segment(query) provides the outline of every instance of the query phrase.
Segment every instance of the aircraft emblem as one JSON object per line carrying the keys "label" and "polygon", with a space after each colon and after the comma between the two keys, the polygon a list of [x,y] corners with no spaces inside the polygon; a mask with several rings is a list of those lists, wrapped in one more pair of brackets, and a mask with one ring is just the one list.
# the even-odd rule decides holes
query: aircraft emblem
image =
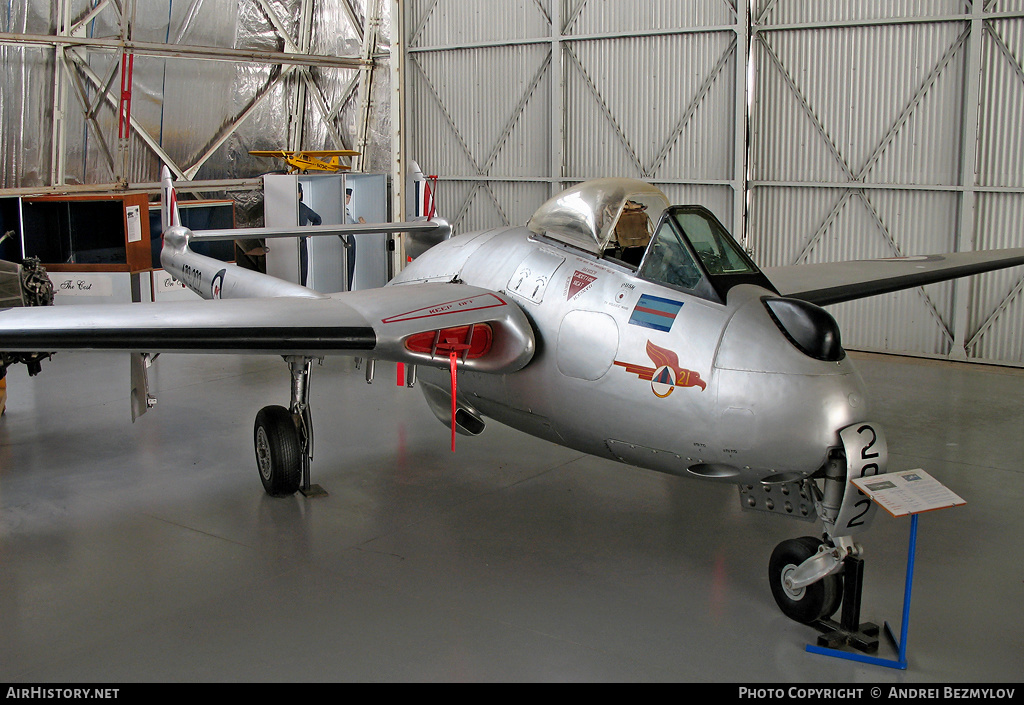
{"label": "aircraft emblem", "polygon": [[667,398],[676,387],[698,387],[703,391],[706,387],[706,383],[697,371],[685,369],[679,366],[678,357],[675,352],[658,346],[648,340],[646,351],[655,367],[649,367],[616,360],[614,364],[623,367],[628,372],[636,375],[643,380],[650,381],[653,393],[660,398]]}
{"label": "aircraft emblem", "polygon": [[226,269],[222,269],[212,278],[211,290],[213,299],[221,299],[222,297],[223,284],[226,273]]}

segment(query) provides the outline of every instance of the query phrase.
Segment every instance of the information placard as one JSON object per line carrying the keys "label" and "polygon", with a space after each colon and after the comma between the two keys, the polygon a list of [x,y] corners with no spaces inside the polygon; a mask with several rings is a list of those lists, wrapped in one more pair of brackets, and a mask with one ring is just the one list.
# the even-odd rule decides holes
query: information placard
{"label": "information placard", "polygon": [[853,479],[853,484],[894,517],[905,516],[922,512],[967,504],[964,500],[939,482],[922,469],[909,470]]}

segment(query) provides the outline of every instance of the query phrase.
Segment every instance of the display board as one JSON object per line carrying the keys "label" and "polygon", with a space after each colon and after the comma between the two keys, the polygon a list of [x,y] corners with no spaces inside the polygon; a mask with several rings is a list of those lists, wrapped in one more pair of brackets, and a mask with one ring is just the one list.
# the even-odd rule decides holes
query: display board
{"label": "display board", "polygon": [[897,472],[892,472],[876,476],[857,478],[851,481],[873,501],[894,517],[906,516],[939,509],[963,505],[967,503],[921,468]]}

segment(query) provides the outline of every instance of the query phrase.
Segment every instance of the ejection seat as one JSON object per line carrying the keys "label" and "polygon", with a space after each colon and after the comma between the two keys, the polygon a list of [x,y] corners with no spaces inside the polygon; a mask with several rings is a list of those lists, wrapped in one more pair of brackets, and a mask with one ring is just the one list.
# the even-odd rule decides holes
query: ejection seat
{"label": "ejection seat", "polygon": [[633,200],[626,200],[615,226],[613,245],[605,251],[606,256],[610,256],[634,267],[638,267],[642,259],[653,234],[653,225],[646,211],[648,206]]}

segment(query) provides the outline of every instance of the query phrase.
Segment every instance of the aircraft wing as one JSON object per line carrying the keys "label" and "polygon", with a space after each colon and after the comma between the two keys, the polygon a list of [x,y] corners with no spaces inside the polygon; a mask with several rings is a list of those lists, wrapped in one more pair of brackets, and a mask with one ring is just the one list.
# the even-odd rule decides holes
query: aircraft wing
{"label": "aircraft wing", "polygon": [[1024,264],[1024,248],[1008,249],[815,264],[810,264],[765,268],[763,272],[783,296],[804,300],[822,306],[895,291],[980,273]]}
{"label": "aircraft wing", "polygon": [[360,152],[352,150],[346,150],[301,150],[297,151],[277,150],[251,150],[247,153],[257,156],[265,156],[285,158],[291,156],[315,156],[319,157],[342,156],[359,156]]}
{"label": "aircraft wing", "polygon": [[343,156],[347,157],[358,156],[362,153],[354,150],[343,150],[304,150],[296,151],[294,154],[301,156],[314,157],[324,157]]}
{"label": "aircraft wing", "polygon": [[460,353],[460,367],[474,371],[504,373],[520,370],[532,357],[536,344],[531,324],[517,304],[495,292],[460,284],[420,284],[341,293],[320,298],[275,298],[20,308],[0,310],[0,350],[7,352],[50,352],[66,350],[112,350],[153,353],[167,352],[267,354],[318,357],[336,354],[447,367],[451,347]]}

